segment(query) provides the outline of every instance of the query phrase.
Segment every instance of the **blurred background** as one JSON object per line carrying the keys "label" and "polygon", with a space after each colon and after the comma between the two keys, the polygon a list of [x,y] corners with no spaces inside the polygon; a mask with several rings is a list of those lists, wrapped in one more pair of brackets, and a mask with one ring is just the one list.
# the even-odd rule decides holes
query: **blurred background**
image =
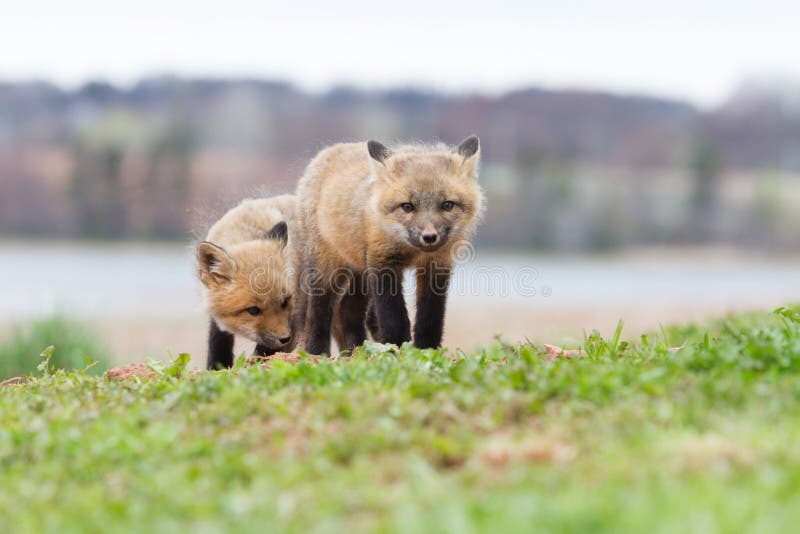
{"label": "blurred background", "polygon": [[354,140],[440,140],[453,144],[474,132],[482,138],[482,180],[489,208],[476,240],[477,255],[460,267],[448,317],[447,342],[469,349],[494,339],[570,342],[595,327],[607,332],[622,318],[628,335],[731,310],[776,306],[800,297],[800,231],[800,54],[796,34],[800,3],[785,1],[734,2],[678,0],[656,6],[629,0],[497,3],[408,1],[392,6],[363,1],[273,3],[230,0],[226,3],[141,1],[114,3],[80,0],[68,3],[33,1],[4,8],[0,63],[0,337],[0,360],[10,360],[21,340],[43,338],[33,330],[92,332],[99,352],[113,361],[136,361],[189,351],[202,364],[206,321],[194,275],[192,243],[218,215],[244,197],[291,192],[307,161],[326,144]]}

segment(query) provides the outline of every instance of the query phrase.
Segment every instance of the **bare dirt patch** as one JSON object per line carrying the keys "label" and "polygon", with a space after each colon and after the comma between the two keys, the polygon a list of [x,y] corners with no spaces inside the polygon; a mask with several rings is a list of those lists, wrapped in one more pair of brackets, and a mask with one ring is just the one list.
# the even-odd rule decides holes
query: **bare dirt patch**
{"label": "bare dirt patch", "polygon": [[135,377],[144,378],[154,378],[158,375],[146,363],[133,363],[112,368],[105,373],[108,380],[127,380]]}
{"label": "bare dirt patch", "polygon": [[544,347],[546,351],[546,359],[553,360],[560,358],[571,359],[577,357],[581,357],[586,356],[586,351],[575,349],[566,349],[554,345],[544,344]]}
{"label": "bare dirt patch", "polygon": [[255,355],[248,357],[247,362],[250,364],[261,364],[268,367],[274,362],[281,361],[292,364],[296,364],[305,361],[314,364],[322,362],[324,358],[317,356],[309,356],[304,359],[304,356],[297,352],[279,352],[269,356],[255,356]]}

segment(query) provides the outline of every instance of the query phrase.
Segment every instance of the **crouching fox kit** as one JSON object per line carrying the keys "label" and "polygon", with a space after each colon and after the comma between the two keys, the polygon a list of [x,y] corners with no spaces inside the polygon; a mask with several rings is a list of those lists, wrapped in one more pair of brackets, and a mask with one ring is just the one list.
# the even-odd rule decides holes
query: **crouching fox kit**
{"label": "crouching fox kit", "polygon": [[232,366],[234,336],[238,335],[256,342],[256,354],[270,355],[278,351],[291,350],[302,325],[292,318],[294,292],[296,284],[296,260],[293,240],[296,200],[291,194],[271,198],[245,200],[225,214],[209,231],[206,239],[197,246],[198,275],[203,285],[203,296],[211,318],[209,330],[207,365],[209,369]]}
{"label": "crouching fox kit", "polygon": [[400,344],[411,339],[411,327],[402,291],[402,271],[406,268],[416,268],[416,318],[413,332],[415,345],[421,348],[438,347],[442,340],[446,298],[455,249],[471,238],[483,209],[483,195],[477,180],[480,147],[478,138],[473,135],[454,148],[443,145],[407,145],[389,148],[378,142],[339,144],[323,150],[311,161],[298,185],[298,210],[301,236],[301,260],[304,270],[303,283],[309,299],[306,348],[312,354],[330,353],[331,322],[336,305],[343,349],[350,349],[364,342],[367,305],[373,306],[377,319],[377,338],[383,342]]}

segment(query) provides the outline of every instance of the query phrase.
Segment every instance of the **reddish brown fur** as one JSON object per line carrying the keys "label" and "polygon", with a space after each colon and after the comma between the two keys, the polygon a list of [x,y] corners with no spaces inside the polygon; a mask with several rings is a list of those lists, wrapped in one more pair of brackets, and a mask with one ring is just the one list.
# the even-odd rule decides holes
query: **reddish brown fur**
{"label": "reddish brown fur", "polygon": [[[290,194],[266,199],[246,200],[225,214],[210,230],[205,241],[198,246],[198,275],[204,287],[204,299],[210,314],[221,330],[238,335],[268,346],[280,347],[278,340],[297,334],[291,324],[296,278],[296,240],[292,238],[296,230],[296,198]],[[288,244],[266,235],[280,221],[286,221],[289,225]],[[251,307],[262,309],[261,315],[253,316],[245,310]],[[283,306],[285,297],[290,297],[287,305]]]}

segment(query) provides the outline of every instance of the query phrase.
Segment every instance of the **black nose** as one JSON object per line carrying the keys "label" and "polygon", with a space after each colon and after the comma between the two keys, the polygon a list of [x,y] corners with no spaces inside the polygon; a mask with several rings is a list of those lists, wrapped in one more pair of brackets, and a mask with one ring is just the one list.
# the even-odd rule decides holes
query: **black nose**
{"label": "black nose", "polygon": [[436,242],[438,238],[438,234],[433,233],[429,233],[427,234],[423,234],[422,237],[423,241],[428,244],[431,244]]}
{"label": "black nose", "polygon": [[285,345],[286,344],[291,340],[291,336],[286,336],[288,337],[279,338],[279,341],[283,344]]}

